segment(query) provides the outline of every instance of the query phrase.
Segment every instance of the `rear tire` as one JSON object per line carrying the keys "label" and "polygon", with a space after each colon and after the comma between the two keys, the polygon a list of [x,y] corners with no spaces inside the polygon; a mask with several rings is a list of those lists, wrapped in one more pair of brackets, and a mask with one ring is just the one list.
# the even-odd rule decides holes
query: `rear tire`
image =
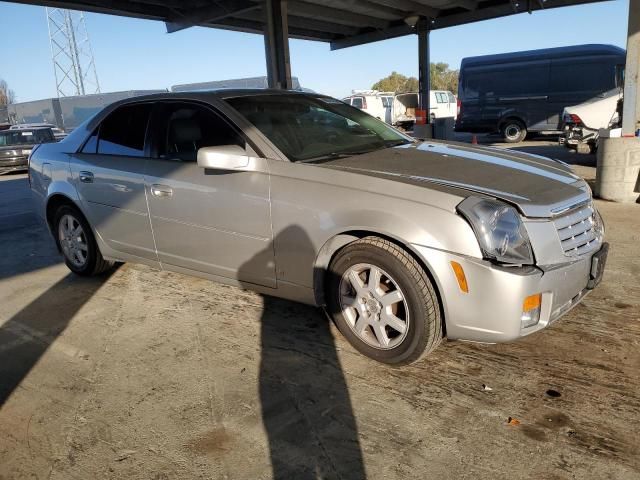
{"label": "rear tire", "polygon": [[517,143],[522,142],[526,138],[527,132],[526,127],[524,123],[517,119],[508,119],[502,126],[501,130],[503,138],[506,143]]}
{"label": "rear tire", "polygon": [[428,275],[414,258],[395,244],[383,239],[371,236],[356,241],[343,248],[331,261],[327,278],[327,310],[343,335],[361,353],[380,362],[398,366],[412,363],[435,349],[443,338],[442,320],[438,298]]}
{"label": "rear tire", "polygon": [[100,274],[113,267],[115,262],[105,260],[101,254],[90,226],[80,211],[71,205],[62,205],[55,212],[53,226],[53,232],[57,245],[65,260],[65,264],[73,272],[82,276],[91,276]]}

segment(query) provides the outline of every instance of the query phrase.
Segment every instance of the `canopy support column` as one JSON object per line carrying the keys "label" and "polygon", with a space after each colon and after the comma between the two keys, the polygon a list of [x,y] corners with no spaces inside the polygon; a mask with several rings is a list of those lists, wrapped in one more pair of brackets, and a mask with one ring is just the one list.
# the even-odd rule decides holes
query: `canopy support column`
{"label": "canopy support column", "polygon": [[427,139],[433,137],[433,126],[430,119],[430,49],[429,40],[430,32],[427,19],[421,19],[417,25],[419,66],[419,107],[424,117],[420,121],[417,117],[414,129],[414,137],[419,138]]}
{"label": "canopy support column", "polygon": [[622,138],[599,138],[596,178],[595,194],[603,199],[621,202],[637,202],[640,198],[640,140],[634,135],[639,127],[638,118],[640,114],[640,96],[637,91],[640,72],[640,0],[629,0],[629,12],[623,107]]}
{"label": "canopy support column", "polygon": [[287,4],[287,0],[265,0],[264,6],[266,18],[266,22],[264,36],[268,84],[269,88],[282,89],[291,89],[292,85],[289,50],[288,37]]}
{"label": "canopy support column", "polygon": [[628,30],[624,90],[623,125],[623,135],[634,135],[638,127],[638,117],[640,113],[640,96],[637,91],[638,85],[638,78],[640,74],[640,0],[629,0],[629,7]]}

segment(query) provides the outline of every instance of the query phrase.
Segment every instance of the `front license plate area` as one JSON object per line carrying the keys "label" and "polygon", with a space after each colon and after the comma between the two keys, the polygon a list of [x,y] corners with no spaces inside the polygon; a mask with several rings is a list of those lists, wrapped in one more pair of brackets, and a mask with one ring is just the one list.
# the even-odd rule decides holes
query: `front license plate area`
{"label": "front license plate area", "polygon": [[609,243],[604,243],[601,248],[597,253],[592,256],[591,262],[590,277],[587,286],[588,289],[593,289],[601,282],[604,271],[608,253],[609,247]]}

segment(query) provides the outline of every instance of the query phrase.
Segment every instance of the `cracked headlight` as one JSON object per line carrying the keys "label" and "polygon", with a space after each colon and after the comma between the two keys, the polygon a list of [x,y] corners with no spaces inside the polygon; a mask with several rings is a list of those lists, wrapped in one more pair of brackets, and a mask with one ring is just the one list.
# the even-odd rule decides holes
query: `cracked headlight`
{"label": "cracked headlight", "polygon": [[458,205],[457,210],[469,223],[474,231],[485,258],[511,264],[533,264],[534,260],[530,241],[520,215],[515,208],[501,201],[474,197],[468,197]]}

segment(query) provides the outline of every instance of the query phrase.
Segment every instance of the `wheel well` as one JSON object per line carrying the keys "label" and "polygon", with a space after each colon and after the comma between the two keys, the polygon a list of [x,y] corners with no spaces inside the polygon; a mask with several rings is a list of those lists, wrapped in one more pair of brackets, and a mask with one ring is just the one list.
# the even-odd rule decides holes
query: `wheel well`
{"label": "wheel well", "polygon": [[55,213],[60,206],[65,205],[75,206],[74,202],[66,196],[61,194],[54,194],[48,201],[46,209],[46,219],[50,229],[53,233],[54,226],[53,224]]}
{"label": "wheel well", "polygon": [[432,284],[438,300],[442,322],[443,333],[446,337],[446,325],[442,297],[433,273],[429,267],[418,254],[405,244],[390,236],[371,231],[357,230],[344,232],[335,236],[326,242],[318,255],[314,269],[314,294],[317,305],[326,305],[325,290],[326,273],[331,262],[336,255],[346,246],[352,242],[368,236],[375,236],[386,240],[394,244],[412,256],[427,274]]}
{"label": "wheel well", "polygon": [[527,124],[526,123],[521,117],[517,116],[508,116],[500,121],[499,125],[499,129],[501,132],[503,128],[509,121],[513,121],[513,120],[517,121],[522,124],[525,128],[526,129],[527,128]]}

